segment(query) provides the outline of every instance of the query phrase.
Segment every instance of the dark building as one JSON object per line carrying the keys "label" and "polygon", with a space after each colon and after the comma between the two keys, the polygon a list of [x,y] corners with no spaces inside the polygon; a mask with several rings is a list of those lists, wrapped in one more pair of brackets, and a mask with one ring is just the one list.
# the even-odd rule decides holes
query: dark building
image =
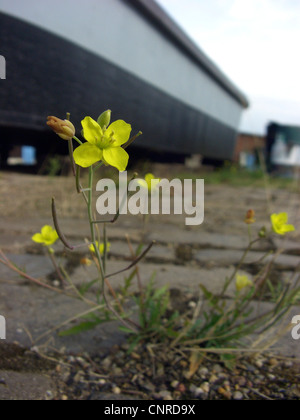
{"label": "dark building", "polygon": [[247,98],[186,35],[154,0],[82,0],[44,1],[28,0],[21,2],[2,0],[0,7],[0,54],[6,59],[6,80],[0,80],[0,155],[6,157],[11,147],[18,145],[36,146],[38,157],[48,153],[64,153],[66,144],[54,138],[45,125],[46,116],[53,115],[64,118],[66,112],[70,112],[72,120],[80,131],[80,120],[87,115],[97,118],[104,109],[113,110],[113,119],[121,118],[133,125],[134,131],[143,130],[143,135],[134,146],[157,153],[189,155],[196,154],[215,159],[232,159],[242,111],[249,106]]}

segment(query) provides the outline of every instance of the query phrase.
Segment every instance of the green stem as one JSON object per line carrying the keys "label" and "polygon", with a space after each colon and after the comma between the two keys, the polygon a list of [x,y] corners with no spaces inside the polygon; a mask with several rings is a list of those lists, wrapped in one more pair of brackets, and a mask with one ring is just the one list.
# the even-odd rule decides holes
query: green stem
{"label": "green stem", "polygon": [[78,144],[82,145],[83,143],[75,136],[73,136],[73,138]]}
{"label": "green stem", "polygon": [[123,325],[137,332],[137,329],[130,324],[124,319],[118,313],[113,307],[110,303],[107,297],[105,290],[105,282],[106,278],[105,275],[105,271],[100,253],[99,247],[97,245],[96,241],[96,237],[95,226],[93,222],[93,186],[94,168],[91,166],[89,169],[89,179],[88,202],[88,215],[91,232],[92,243],[94,247],[96,257],[98,262],[99,268],[99,279],[101,286],[103,298],[107,307]]}
{"label": "green stem", "polygon": [[48,247],[47,250],[48,253],[52,263],[54,267],[60,281],[62,286],[64,286],[65,282],[64,276],[63,276],[61,271],[56,261],[53,251]]}
{"label": "green stem", "polygon": [[256,242],[260,241],[260,238],[259,238],[250,242],[242,257],[240,261],[233,272],[230,278],[226,281],[223,289],[219,297],[219,300],[224,297],[224,295],[226,292],[229,286],[234,279],[239,270],[243,264],[246,258],[252,247]]}

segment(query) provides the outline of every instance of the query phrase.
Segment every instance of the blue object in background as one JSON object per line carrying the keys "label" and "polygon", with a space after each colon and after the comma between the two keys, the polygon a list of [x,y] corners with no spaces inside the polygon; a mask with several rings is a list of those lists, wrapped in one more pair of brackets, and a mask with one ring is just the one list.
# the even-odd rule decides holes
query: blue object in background
{"label": "blue object in background", "polygon": [[251,169],[255,169],[256,161],[256,160],[255,156],[256,155],[248,153],[250,154],[247,154],[247,168],[253,170]]}
{"label": "blue object in background", "polygon": [[30,146],[23,146],[22,149],[21,153],[24,166],[25,165],[35,165],[36,163],[36,150],[34,147]]}

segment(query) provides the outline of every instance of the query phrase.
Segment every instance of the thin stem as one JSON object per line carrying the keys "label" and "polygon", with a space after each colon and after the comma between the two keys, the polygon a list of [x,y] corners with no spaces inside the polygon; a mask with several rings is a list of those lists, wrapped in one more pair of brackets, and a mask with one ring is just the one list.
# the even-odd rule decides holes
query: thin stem
{"label": "thin stem", "polygon": [[74,250],[74,246],[73,248],[68,242],[65,236],[61,230],[58,221],[56,207],[55,203],[55,199],[53,196],[52,201],[52,215],[55,228],[60,239],[65,246],[67,248],[72,251]]}
{"label": "thin stem", "polygon": [[112,274],[106,276],[106,278],[114,277],[115,276],[122,273],[127,271],[129,270],[138,264],[147,254],[151,249],[156,242],[154,241],[153,241],[142,254],[127,267],[126,268]]}
{"label": "thin stem", "polygon": [[64,286],[65,280],[64,276],[63,276],[61,271],[56,261],[55,257],[53,253],[55,251],[53,251],[49,248],[47,248],[47,253],[48,251],[49,256],[57,274],[59,279],[61,282],[62,286]]}
{"label": "thin stem", "polygon": [[219,300],[224,297],[224,295],[226,292],[229,286],[235,277],[239,270],[243,264],[248,254],[252,247],[256,242],[260,241],[260,238],[258,238],[249,243],[249,244],[244,253],[240,261],[233,272],[229,279],[226,281],[223,289],[219,297]]}
{"label": "thin stem", "polygon": [[78,144],[82,145],[83,143],[75,136],[73,136],[73,138]]}
{"label": "thin stem", "polygon": [[80,182],[80,167],[78,164],[76,167],[76,189],[79,195],[81,192],[82,194],[87,205],[88,205],[88,199],[84,191]]}
{"label": "thin stem", "polygon": [[101,257],[99,247],[97,246],[96,239],[95,227],[93,223],[93,212],[92,208],[93,198],[93,179],[94,171],[93,167],[89,167],[89,181],[88,204],[88,216],[90,225],[92,241],[99,266],[99,270],[100,278],[99,278],[101,285],[103,298],[108,308],[116,317],[122,324],[128,328],[137,332],[137,329],[130,324],[120,316],[110,303],[107,297],[105,289],[105,285],[106,281],[102,258]]}

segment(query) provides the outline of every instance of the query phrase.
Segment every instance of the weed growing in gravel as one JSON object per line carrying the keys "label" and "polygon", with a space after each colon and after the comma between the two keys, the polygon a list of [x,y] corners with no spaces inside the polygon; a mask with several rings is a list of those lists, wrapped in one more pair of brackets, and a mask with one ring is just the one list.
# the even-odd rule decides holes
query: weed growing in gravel
{"label": "weed growing in gravel", "polygon": [[[75,334],[94,328],[101,323],[119,320],[122,330],[128,333],[132,348],[143,342],[151,352],[159,348],[191,353],[191,371],[196,368],[202,352],[219,353],[226,363],[230,364],[238,352],[257,352],[266,347],[260,343],[265,339],[265,333],[277,325],[299,298],[300,294],[299,276],[296,276],[276,293],[269,279],[269,273],[279,252],[273,254],[267,253],[261,260],[263,267],[252,279],[241,273],[242,268],[251,249],[272,234],[283,235],[294,230],[293,226],[288,223],[288,215],[284,213],[270,215],[270,227],[264,226],[256,237],[252,231],[252,225],[257,223],[254,210],[248,210],[245,219],[245,225],[248,229],[249,243],[239,263],[234,269],[231,276],[225,279],[217,294],[200,285],[199,296],[189,302],[185,312],[171,309],[170,289],[166,286],[159,289],[155,286],[155,276],[150,279],[146,288],[142,284],[138,263],[148,254],[154,244],[141,244],[134,250],[129,235],[127,239],[132,258],[128,266],[114,273],[109,273],[107,269],[107,258],[111,249],[106,228],[107,224],[117,222],[121,212],[122,201],[114,217],[110,221],[96,220],[94,208],[93,181],[96,173],[101,174],[101,167],[110,166],[120,171],[126,170],[129,156],[126,150],[142,133],[130,137],[132,126],[121,120],[111,123],[111,111],[104,111],[96,121],[87,116],[82,122],[82,134],[84,141],[75,136],[75,129],[68,116],[66,120],[61,120],[55,117],[48,117],[48,125],[67,143],[75,181],[75,188],[86,204],[88,222],[90,229],[90,239],[79,245],[72,245],[66,237],[59,222],[56,201],[52,198],[52,211],[54,227],[46,226],[31,239],[38,243],[44,245],[53,263],[61,285],[56,287],[32,277],[18,268],[0,251],[0,261],[23,277],[49,289],[83,301],[87,304],[87,311],[76,316],[78,322],[76,326],[60,332],[61,336]],[[91,255],[80,262],[87,266],[94,264],[98,273],[97,277],[89,280],[83,279],[82,284],[77,287],[64,267],[57,262],[52,246],[59,239],[70,253],[84,246]],[[261,312],[258,303],[266,286],[271,288],[273,305],[271,309]],[[160,181],[149,173],[145,179],[139,181],[140,187],[150,194]],[[115,276],[127,272],[123,287],[115,291],[111,281]],[[88,186],[82,186],[80,168],[88,168]],[[137,282],[137,293],[131,291],[133,282]],[[73,140],[80,145],[73,151]],[[133,316],[133,303],[135,303],[137,315]],[[253,343],[253,334],[257,335]],[[149,223],[148,219],[144,218],[145,223]],[[64,327],[67,322],[56,329]],[[126,194],[130,194],[127,187]]]}

